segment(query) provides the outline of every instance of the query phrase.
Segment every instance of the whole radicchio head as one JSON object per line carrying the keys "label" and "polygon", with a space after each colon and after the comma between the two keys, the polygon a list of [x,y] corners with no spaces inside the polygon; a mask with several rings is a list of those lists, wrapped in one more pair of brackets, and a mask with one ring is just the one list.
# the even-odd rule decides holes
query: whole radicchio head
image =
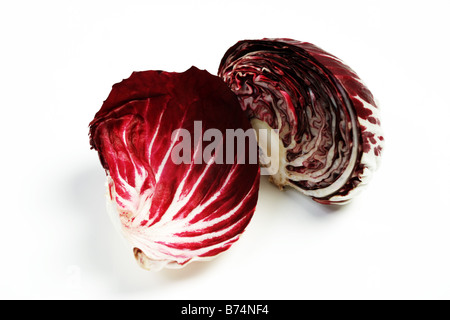
{"label": "whole radicchio head", "polygon": [[380,126],[379,111],[371,93],[353,70],[336,57],[312,44],[289,39],[242,40],[228,50],[222,59],[219,69],[219,75],[238,96],[242,107],[246,112],[254,128],[272,129],[278,131],[279,152],[264,155],[278,163],[278,171],[272,173],[271,180],[281,188],[290,186],[324,204],[342,204],[347,202],[366,184],[377,167],[383,147],[384,139]]}
{"label": "whole radicchio head", "polygon": [[[98,151],[101,163],[106,171],[108,192],[107,197],[111,213],[119,222],[122,232],[131,245],[138,262],[144,269],[179,268],[192,261],[209,259],[226,250],[239,238],[251,219],[257,202],[259,183],[259,168],[257,162],[245,161],[249,156],[236,153],[231,157],[231,161],[225,161],[223,147],[229,144],[227,130],[251,130],[251,126],[236,97],[220,78],[193,67],[182,74],[157,71],[134,72],[128,79],[114,85],[110,94],[90,125],[91,146]],[[214,148],[203,140],[214,142]]]}

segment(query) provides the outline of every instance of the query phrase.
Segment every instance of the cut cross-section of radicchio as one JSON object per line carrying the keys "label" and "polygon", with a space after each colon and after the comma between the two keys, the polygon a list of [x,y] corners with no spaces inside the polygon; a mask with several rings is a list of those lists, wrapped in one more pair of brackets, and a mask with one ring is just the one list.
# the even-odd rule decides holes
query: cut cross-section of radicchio
{"label": "cut cross-section of radicchio", "polygon": [[[220,160],[221,154],[218,147],[227,145],[226,130],[252,130],[250,123],[240,106],[237,98],[219,77],[193,67],[182,74],[159,71],[134,72],[128,79],[114,85],[108,97],[90,125],[90,145],[98,151],[101,163],[107,174],[107,199],[126,239],[131,243],[136,260],[144,269],[179,268],[192,261],[209,259],[226,250],[239,238],[251,219],[257,202],[259,183],[259,167],[257,161],[239,161],[238,157],[249,156],[236,153],[233,161]],[[208,147],[212,138],[224,140],[214,141],[217,148]]]}
{"label": "cut cross-section of radicchio", "polygon": [[246,112],[255,129],[273,129],[278,133],[279,143],[279,153],[267,155],[271,160],[279,162],[278,171],[272,173],[271,180],[281,188],[289,185],[323,204],[342,204],[348,202],[368,181],[379,162],[384,140],[380,126],[379,111],[371,93],[353,70],[336,57],[312,44],[289,39],[242,40],[229,49],[224,56],[219,67],[219,75],[238,96],[242,107]]}

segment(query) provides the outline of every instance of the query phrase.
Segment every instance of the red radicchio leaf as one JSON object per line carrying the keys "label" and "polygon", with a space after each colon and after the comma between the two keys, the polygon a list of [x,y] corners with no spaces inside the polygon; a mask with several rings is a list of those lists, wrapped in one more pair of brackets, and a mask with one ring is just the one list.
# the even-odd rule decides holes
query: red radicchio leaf
{"label": "red radicchio leaf", "polygon": [[[228,142],[225,130],[230,129],[251,130],[251,126],[236,97],[220,78],[193,67],[183,73],[171,73],[159,71],[134,72],[130,77],[113,86],[111,93],[90,125],[90,145],[98,151],[101,163],[107,174],[108,195],[109,207],[114,209],[114,216],[118,215],[122,232],[133,248],[136,259],[143,268],[157,270],[165,267],[174,268],[181,267],[191,261],[209,259],[226,250],[239,238],[253,215],[257,201],[259,184],[259,167],[256,160],[253,165],[249,161],[239,162],[236,154],[233,163],[216,161],[220,152],[212,152],[210,161],[195,161],[209,145],[200,139],[208,129],[221,130],[223,146]],[[171,152],[182,142],[177,135],[174,140],[172,134],[183,128],[194,140],[180,155],[189,161],[174,163]],[[201,121],[201,136],[197,131],[195,121]]]}
{"label": "red radicchio leaf", "polygon": [[289,39],[242,40],[228,50],[222,59],[218,74],[238,96],[242,107],[246,112],[254,127],[278,130],[280,150],[272,160],[279,161],[279,170],[271,176],[271,181],[280,187],[290,186],[324,204],[342,204],[347,202],[366,184],[377,167],[383,146],[384,140],[380,126],[379,111],[372,95],[354,71],[337,58],[312,44]]}

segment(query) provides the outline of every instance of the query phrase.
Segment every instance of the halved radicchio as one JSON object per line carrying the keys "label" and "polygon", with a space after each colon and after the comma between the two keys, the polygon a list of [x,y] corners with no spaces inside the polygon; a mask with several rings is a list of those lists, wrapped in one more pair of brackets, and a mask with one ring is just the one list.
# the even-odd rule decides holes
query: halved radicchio
{"label": "halved radicchio", "polygon": [[279,141],[279,154],[266,155],[273,161],[279,161],[279,170],[271,174],[271,179],[278,187],[290,186],[324,204],[342,204],[348,202],[368,181],[378,164],[384,141],[380,127],[379,111],[372,95],[354,71],[337,58],[312,44],[289,39],[265,39],[240,41],[228,50],[222,59],[218,74],[237,95],[254,128],[274,129],[278,134]]}
{"label": "halved radicchio", "polygon": [[[236,97],[220,78],[193,67],[182,74],[157,71],[134,72],[130,77],[114,85],[108,97],[90,125],[90,145],[98,151],[101,163],[107,174],[108,200],[114,216],[118,217],[125,238],[131,243],[136,260],[144,269],[179,268],[191,261],[209,259],[226,250],[239,238],[252,217],[257,202],[259,183],[259,167],[257,161],[252,165],[247,161],[234,161],[221,164],[216,158],[217,154],[209,150],[211,156],[207,162],[202,161],[202,155],[208,144],[202,141],[203,134],[209,129],[219,130],[224,140],[220,142],[226,144],[226,129],[251,129],[251,126]],[[188,135],[194,138],[187,148],[178,150],[183,161],[174,161],[173,150],[181,143],[189,143],[185,140]],[[183,140],[180,140],[179,129],[184,129]]]}

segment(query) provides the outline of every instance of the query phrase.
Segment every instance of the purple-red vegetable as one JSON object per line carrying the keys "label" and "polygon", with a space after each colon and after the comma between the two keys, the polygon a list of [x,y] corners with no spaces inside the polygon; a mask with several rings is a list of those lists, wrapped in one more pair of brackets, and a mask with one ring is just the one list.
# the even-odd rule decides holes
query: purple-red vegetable
{"label": "purple-red vegetable", "polygon": [[279,153],[266,155],[279,163],[279,170],[271,175],[271,179],[278,187],[290,186],[324,204],[340,204],[348,202],[368,181],[378,164],[384,141],[380,125],[379,111],[373,96],[354,71],[336,57],[312,44],[289,39],[242,40],[229,49],[224,56],[219,67],[219,75],[237,95],[254,128],[278,129]]}
{"label": "purple-red vegetable", "polygon": [[[114,85],[108,97],[90,125],[90,145],[98,151],[101,163],[106,171],[108,191],[107,199],[114,215],[118,217],[124,236],[131,244],[137,261],[143,268],[157,270],[163,267],[175,268],[183,266],[192,261],[209,259],[226,250],[239,238],[251,219],[257,202],[259,183],[259,167],[257,162],[239,161],[237,152],[232,163],[217,161],[220,156],[216,149],[208,149],[211,156],[204,161],[202,157],[209,144],[201,139],[210,128],[223,135],[219,145],[228,145],[226,130],[251,129],[250,123],[240,106],[236,96],[219,77],[193,67],[184,73],[173,73],[158,71],[135,72],[127,79]],[[194,138],[192,142],[181,140],[181,131]],[[176,148],[181,159],[172,157]],[[185,148],[178,148],[182,142]]]}

